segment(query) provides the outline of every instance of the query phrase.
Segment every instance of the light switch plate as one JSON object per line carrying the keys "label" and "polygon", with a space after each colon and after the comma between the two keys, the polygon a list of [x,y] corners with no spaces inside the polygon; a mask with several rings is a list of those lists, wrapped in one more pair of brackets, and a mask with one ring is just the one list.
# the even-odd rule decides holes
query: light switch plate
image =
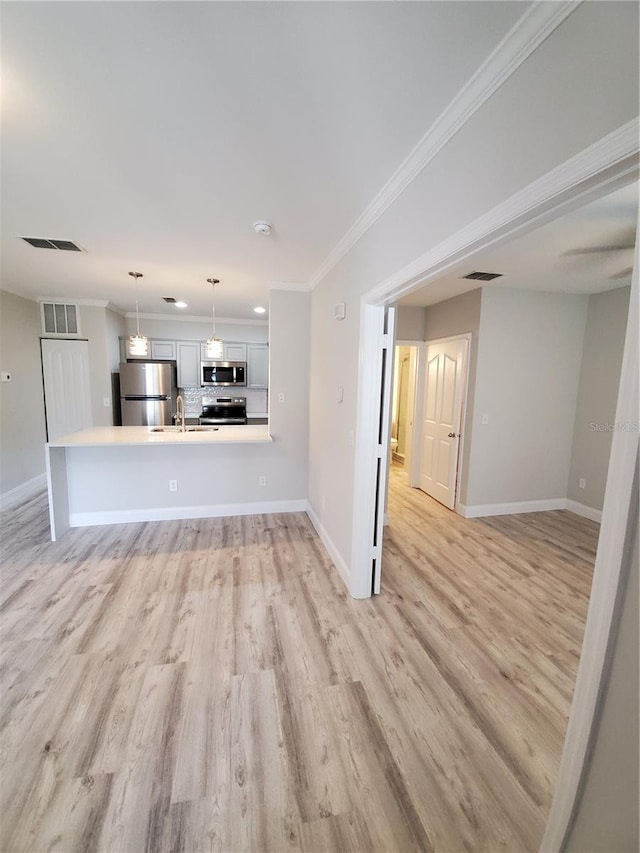
{"label": "light switch plate", "polygon": [[7,372],[1,372],[0,377],[2,382],[11,382],[12,380],[11,374]]}
{"label": "light switch plate", "polygon": [[334,318],[337,320],[343,320],[346,315],[346,306],[344,302],[340,303],[334,304]]}

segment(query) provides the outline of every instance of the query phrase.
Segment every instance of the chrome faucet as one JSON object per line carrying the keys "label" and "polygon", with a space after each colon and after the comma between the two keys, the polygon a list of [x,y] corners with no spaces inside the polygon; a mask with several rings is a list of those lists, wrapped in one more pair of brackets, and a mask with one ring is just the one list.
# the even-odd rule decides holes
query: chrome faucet
{"label": "chrome faucet", "polygon": [[185,419],[184,401],[182,395],[178,395],[176,401],[177,405],[177,409],[176,413],[174,417],[176,422],[180,422],[180,432],[186,432]]}

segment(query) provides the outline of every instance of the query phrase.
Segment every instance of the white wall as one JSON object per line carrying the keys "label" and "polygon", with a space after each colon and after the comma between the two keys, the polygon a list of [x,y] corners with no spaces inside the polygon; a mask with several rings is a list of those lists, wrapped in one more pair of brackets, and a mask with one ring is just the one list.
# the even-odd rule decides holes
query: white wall
{"label": "white wall", "polygon": [[0,383],[0,496],[45,473],[44,447],[46,438],[41,358],[39,340],[40,334],[40,319],[39,304],[4,291],[0,291],[0,371],[11,373],[12,381],[8,383]]}
{"label": "white wall", "polygon": [[395,339],[399,341],[403,340],[412,341],[420,341],[424,340],[425,308],[416,306],[397,306],[395,320],[396,324],[395,331]]}
{"label": "white wall", "polygon": [[625,571],[629,573],[627,584],[620,606],[620,618],[617,637],[611,659],[610,677],[600,707],[597,732],[588,764],[581,797],[565,849],[571,853],[632,853],[639,850],[638,804],[640,800],[638,759],[639,751],[639,609],[638,486],[638,476],[636,467],[635,496],[629,517],[628,544],[625,556]]}
{"label": "white wall", "polygon": [[[269,377],[269,418],[270,432],[274,439],[282,466],[280,477],[287,481],[290,497],[308,497],[309,414],[309,375],[310,359],[309,346],[311,299],[310,294],[284,291],[272,291],[270,301],[269,348],[270,352]],[[280,394],[285,394],[285,403],[280,403],[278,399]]]}
{"label": "white wall", "polygon": [[[588,297],[584,296],[524,291],[511,291],[504,287],[483,288],[476,382],[466,500],[468,506],[540,500],[566,497]],[[488,415],[489,424],[482,424],[482,415]]]}
{"label": "white wall", "polygon": [[[81,337],[88,339],[89,347],[89,361],[92,417],[94,426],[108,426],[113,424],[113,408],[109,342],[106,309],[101,307],[80,305],[80,325]],[[108,406],[104,405],[104,400],[108,400]]]}
{"label": "white wall", "polygon": [[108,367],[111,372],[117,372],[119,368],[120,358],[120,337],[127,336],[127,327],[125,318],[120,314],[112,310],[107,308],[105,312],[107,351]]}
{"label": "white wall", "polygon": [[[568,486],[568,498],[598,510],[602,510],[612,439],[611,427],[614,423],[625,334],[628,316],[630,287],[590,295],[578,395]],[[583,477],[587,484],[583,490],[579,488],[579,479]]]}
{"label": "white wall", "polygon": [[[540,46],[457,133],[316,287],[312,301],[310,497],[315,513],[340,556],[349,566],[352,550],[354,451],[350,438],[355,431],[361,295],[511,195],[638,115],[638,4],[593,2],[580,5]],[[347,319],[338,323],[333,319],[332,306],[337,302],[347,303]],[[344,388],[344,402],[335,403],[336,376]]]}

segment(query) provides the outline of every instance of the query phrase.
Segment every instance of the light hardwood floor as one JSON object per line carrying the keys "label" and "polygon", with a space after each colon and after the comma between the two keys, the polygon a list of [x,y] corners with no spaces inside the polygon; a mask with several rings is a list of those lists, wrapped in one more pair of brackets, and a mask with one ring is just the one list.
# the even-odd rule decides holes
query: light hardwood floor
{"label": "light hardwood floor", "polygon": [[130,853],[176,851],[534,851],[540,843],[560,754],[583,632],[598,526],[565,512],[469,521],[459,517],[402,483],[403,474],[394,469],[381,597],[352,601],[304,514],[149,523],[72,530],[56,543],[49,543],[45,498],[41,497],[3,515],[2,544],[0,762],[0,850]]}

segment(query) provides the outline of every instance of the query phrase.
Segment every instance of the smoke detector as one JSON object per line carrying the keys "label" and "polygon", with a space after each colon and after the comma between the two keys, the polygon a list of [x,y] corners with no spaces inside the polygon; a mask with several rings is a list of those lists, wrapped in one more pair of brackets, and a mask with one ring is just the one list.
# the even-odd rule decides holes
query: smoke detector
{"label": "smoke detector", "polygon": [[272,225],[266,222],[262,221],[258,221],[253,224],[254,229],[256,233],[265,236],[269,236],[272,232]]}

